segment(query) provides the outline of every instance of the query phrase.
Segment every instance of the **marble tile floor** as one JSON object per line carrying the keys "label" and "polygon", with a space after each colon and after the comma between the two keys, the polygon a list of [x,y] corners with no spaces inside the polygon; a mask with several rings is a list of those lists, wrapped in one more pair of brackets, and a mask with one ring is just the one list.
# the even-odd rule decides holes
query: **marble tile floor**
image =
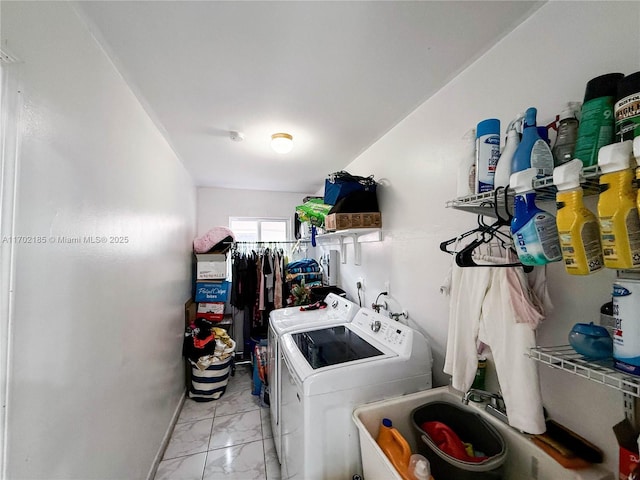
{"label": "marble tile floor", "polygon": [[251,366],[237,366],[235,376],[230,377],[227,389],[223,396],[217,401],[199,403],[187,398],[156,474],[154,480],[280,480],[280,465],[278,461],[272,437],[269,408],[261,407],[259,398],[251,394]]}

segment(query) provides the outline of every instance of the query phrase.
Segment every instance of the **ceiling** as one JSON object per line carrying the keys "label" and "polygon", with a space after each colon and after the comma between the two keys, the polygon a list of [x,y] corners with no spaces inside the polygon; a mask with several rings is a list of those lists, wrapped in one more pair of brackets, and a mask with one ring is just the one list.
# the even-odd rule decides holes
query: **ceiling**
{"label": "ceiling", "polygon": [[[258,1],[79,1],[76,7],[198,185],[205,186],[313,193],[320,189],[326,174],[342,169],[536,10],[542,2],[516,1]],[[276,154],[269,147],[271,133],[288,132],[294,136],[294,150],[286,155]],[[234,142],[229,138],[232,130],[244,133],[244,142]]]}

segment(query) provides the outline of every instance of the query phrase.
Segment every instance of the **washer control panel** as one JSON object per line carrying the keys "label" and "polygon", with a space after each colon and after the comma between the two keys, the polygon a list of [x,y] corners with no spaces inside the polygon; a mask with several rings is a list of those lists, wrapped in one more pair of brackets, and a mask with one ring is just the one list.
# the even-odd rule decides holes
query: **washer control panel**
{"label": "washer control panel", "polygon": [[398,325],[388,324],[384,323],[379,330],[379,332],[387,344],[401,346],[407,337],[407,333],[406,329],[402,328]]}
{"label": "washer control panel", "polygon": [[358,311],[352,322],[355,327],[368,337],[372,338],[381,343],[390,347],[399,353],[411,349],[413,330],[400,322],[388,318],[383,315],[364,308]]}

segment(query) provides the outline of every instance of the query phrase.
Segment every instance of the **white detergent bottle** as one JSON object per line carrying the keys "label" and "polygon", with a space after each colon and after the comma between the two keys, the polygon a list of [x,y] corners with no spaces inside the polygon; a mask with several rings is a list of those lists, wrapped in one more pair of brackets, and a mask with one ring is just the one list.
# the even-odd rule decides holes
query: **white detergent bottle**
{"label": "white detergent bottle", "polygon": [[544,265],[551,262],[560,261],[562,257],[555,217],[551,214],[538,208],[535,203],[536,195],[534,191],[533,182],[537,174],[537,168],[529,168],[510,175],[510,183],[516,194],[514,201],[514,216],[511,222],[511,232],[517,254],[522,264],[531,266]]}
{"label": "white detergent bottle", "polygon": [[524,118],[524,114],[520,113],[509,125],[507,128],[507,134],[506,143],[503,151],[499,158],[495,173],[494,182],[494,188],[505,187],[509,184],[510,177],[512,172],[512,160],[520,142],[520,135],[517,129],[517,125],[521,123]]}
{"label": "white detergent bottle", "polygon": [[475,129],[471,129],[463,136],[464,146],[464,151],[458,165],[457,184],[457,197],[467,196],[475,193],[475,189],[476,179],[475,175],[476,143],[476,134]]}

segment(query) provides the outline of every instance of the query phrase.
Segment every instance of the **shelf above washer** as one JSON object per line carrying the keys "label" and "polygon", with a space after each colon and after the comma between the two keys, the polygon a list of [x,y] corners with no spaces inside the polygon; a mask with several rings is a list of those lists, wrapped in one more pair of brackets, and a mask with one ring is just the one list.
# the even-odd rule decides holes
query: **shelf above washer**
{"label": "shelf above washer", "polygon": [[[496,192],[494,190],[486,192],[460,197],[447,201],[445,205],[448,208],[452,208],[476,214],[486,215],[492,217],[496,217],[494,204],[497,200],[500,209],[513,210],[513,198],[514,194],[513,190],[509,188],[506,194],[503,190]],[[601,174],[599,167],[596,165],[589,167],[584,167],[581,176],[581,185],[584,191],[584,196],[596,195],[599,191],[599,178]],[[537,178],[532,183],[532,187],[536,191],[537,201],[555,201],[557,190],[554,184],[552,175],[547,177]]]}
{"label": "shelf above washer", "polygon": [[580,354],[576,353],[570,345],[561,345],[563,346],[545,347],[537,347],[530,349],[529,356],[533,359],[552,368],[563,370],[570,373],[613,388],[631,396],[640,398],[640,377],[635,377],[616,370],[612,366],[612,360],[610,359],[595,361],[588,360]]}
{"label": "shelf above washer", "polygon": [[361,265],[361,252],[360,243],[369,242],[377,242],[382,240],[382,228],[358,228],[354,229],[341,230],[327,233],[316,236],[316,240],[329,243],[335,240],[339,242],[340,246],[341,263],[346,264],[346,247],[345,238],[351,238],[354,246],[354,265]]}

